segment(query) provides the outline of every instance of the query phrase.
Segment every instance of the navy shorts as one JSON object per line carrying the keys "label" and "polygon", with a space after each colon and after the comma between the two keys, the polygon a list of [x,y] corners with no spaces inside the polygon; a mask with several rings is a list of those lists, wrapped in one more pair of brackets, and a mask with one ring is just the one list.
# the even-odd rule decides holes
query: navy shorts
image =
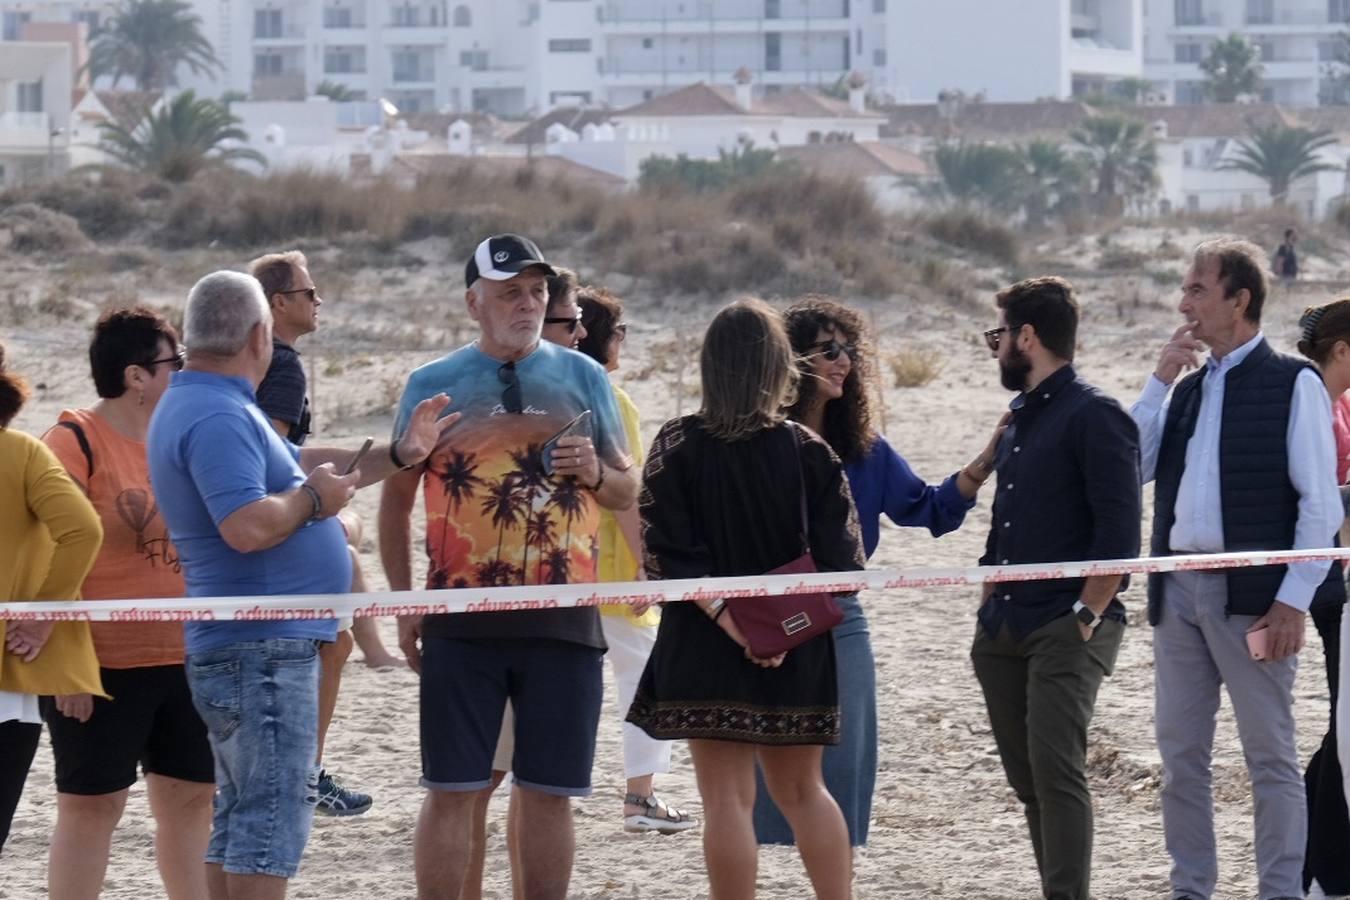
{"label": "navy shorts", "polygon": [[524,788],[561,796],[585,796],[591,792],[591,776],[602,697],[603,650],[565,641],[545,639],[457,639],[431,637],[423,640],[420,692],[420,728],[423,786],[434,790],[474,791],[489,787],[506,700],[511,700],[515,715],[515,745],[511,768],[516,784]]}

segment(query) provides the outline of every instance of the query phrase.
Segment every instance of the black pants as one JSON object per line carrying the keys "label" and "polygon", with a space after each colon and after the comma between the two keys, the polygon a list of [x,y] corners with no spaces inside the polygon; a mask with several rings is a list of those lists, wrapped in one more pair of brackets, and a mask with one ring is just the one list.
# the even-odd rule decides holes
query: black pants
{"label": "black pants", "polygon": [[1311,758],[1305,774],[1309,820],[1304,872],[1305,891],[1314,877],[1327,895],[1350,895],[1350,814],[1348,814],[1336,741],[1336,709],[1338,693],[1339,637],[1343,606],[1339,604],[1333,606],[1315,607],[1311,610],[1312,617],[1323,643],[1331,701],[1330,725],[1320,747]]}
{"label": "black pants", "polygon": [[0,724],[0,851],[2,851],[9,834],[10,826],[38,745],[41,731],[41,724],[23,723],[11,720]]}

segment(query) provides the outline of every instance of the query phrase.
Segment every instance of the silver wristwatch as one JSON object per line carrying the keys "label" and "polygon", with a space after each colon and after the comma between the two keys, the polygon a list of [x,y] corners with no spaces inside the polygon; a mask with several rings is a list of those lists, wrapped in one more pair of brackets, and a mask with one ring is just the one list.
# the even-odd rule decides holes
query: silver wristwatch
{"label": "silver wristwatch", "polygon": [[1073,606],[1073,612],[1079,623],[1095,630],[1102,623],[1102,617],[1096,613],[1079,599]]}

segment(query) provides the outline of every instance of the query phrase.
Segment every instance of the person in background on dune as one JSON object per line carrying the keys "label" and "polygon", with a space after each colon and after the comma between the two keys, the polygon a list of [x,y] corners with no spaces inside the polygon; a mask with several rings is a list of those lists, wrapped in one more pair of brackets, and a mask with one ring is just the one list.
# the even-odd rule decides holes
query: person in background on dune
{"label": "person in background on dune", "polygon": [[[996,294],[1000,325],[984,333],[1004,388],[1018,393],[1010,405],[1011,419],[996,451],[997,486],[982,567],[1135,557],[1139,551],[1141,507],[1138,428],[1116,401],[1079,378],[1073,366],[1080,309],[1073,286],[1059,277],[1042,277],[1021,281]],[[1112,672],[1125,627],[1124,607],[1115,596],[1126,587],[1121,575],[985,584],[971,655],[974,671],[983,691],[993,734],[1008,781],[1023,806],[1044,896],[1048,900],[1089,900],[1094,817],[1087,777],[1087,734],[1101,683]]]}
{"label": "person in background on dune", "polygon": [[[155,859],[169,900],[204,900],[208,892],[202,861],[210,835],[215,772],[206,728],[193,705],[184,670],[183,626],[180,622],[94,623],[91,627],[108,701],[85,694],[42,698],[56,768],[57,818],[47,870],[51,900],[80,900],[100,896],[114,835],[140,764],[145,773],[147,798],[155,824]],[[63,411],[43,438],[99,512],[105,541],[81,591],[87,600],[183,597],[184,583],[178,559],[154,500],[144,442],[152,414],[184,359],[175,329],[162,316],[145,308],[109,310],[97,322],[88,355],[98,401],[89,408]]]}
{"label": "person in background on dune", "polygon": [[[801,376],[797,399],[788,414],[824,438],[842,461],[858,513],[865,551],[869,559],[878,546],[882,513],[898,525],[926,527],[935,538],[960,527],[979,490],[992,471],[995,445],[1002,430],[997,428],[989,444],[972,462],[937,485],[927,485],[874,427],[869,396],[873,348],[862,317],[856,310],[827,297],[809,296],[790,306],[783,315]],[[853,847],[867,843],[877,767],[878,743],[876,672],[868,624],[858,597],[840,599],[845,619],[834,629],[840,686],[841,742],[824,749],[823,768],[826,784],[844,814]],[[761,844],[792,844],[790,827],[765,790],[757,791],[754,828]]]}
{"label": "person in background on dune", "polygon": [[[51,451],[39,440],[9,427],[29,396],[26,380],[6,369],[4,346],[0,344],[0,601],[45,601],[78,599],[80,586],[98,554],[103,532],[97,512]],[[88,622],[0,621],[4,644],[0,651],[0,848],[2,852],[41,734],[39,696],[89,694],[105,697]]]}

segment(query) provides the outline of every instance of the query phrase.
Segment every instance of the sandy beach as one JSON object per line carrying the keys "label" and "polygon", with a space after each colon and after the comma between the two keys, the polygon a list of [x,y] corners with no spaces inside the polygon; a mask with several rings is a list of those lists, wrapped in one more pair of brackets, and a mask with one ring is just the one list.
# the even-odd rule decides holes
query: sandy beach
{"label": "sandy beach", "polygon": [[[1028,898],[1040,895],[1022,813],[1004,779],[968,656],[978,598],[966,589],[935,589],[865,595],[878,669],[881,749],[871,842],[857,853],[858,898]],[[436,259],[394,284],[388,271],[361,270],[325,277],[331,255],[316,253],[310,267],[326,298],[320,331],[299,343],[314,381],[316,444],[356,446],[365,435],[386,436],[405,374],[472,336],[462,313],[459,264]],[[326,757],[328,768],[376,798],[372,812],[354,819],[318,819],[290,897],[413,897],[412,831],[420,802],[416,676],[407,670],[374,671],[360,664],[358,650],[347,668]],[[962,267],[958,273],[981,299],[971,308],[909,300],[865,305],[876,324],[885,434],[921,476],[937,482],[978,452],[1010,398],[978,334],[996,320],[990,297],[1007,274]],[[1092,730],[1090,766],[1097,811],[1094,894],[1100,900],[1165,897],[1168,871],[1158,801],[1159,765],[1153,734],[1152,638],[1142,619],[1142,583],[1125,596],[1132,618],[1114,676],[1103,685]],[[36,309],[47,293],[62,290],[71,302],[62,313],[11,317],[2,331],[12,365],[39,389],[13,427],[40,434],[65,406],[86,406],[94,399],[86,364],[86,337],[98,307],[134,299],[177,310],[194,277],[244,260],[201,250],[162,256],[154,270],[77,279],[16,258],[0,279],[12,308]],[[612,679],[608,670],[592,797],[573,804],[578,844],[571,892],[577,898],[695,898],[708,896],[699,835],[627,835],[621,830],[622,755]],[[1080,237],[1041,248],[1041,259],[1073,260],[1083,306],[1078,365],[1081,374],[1129,405],[1151,371],[1159,347],[1180,320],[1174,308],[1184,259],[1174,258],[1147,274],[1094,270],[1094,242]],[[614,279],[632,324],[619,377],[642,411],[646,440],[669,418],[698,407],[698,339],[717,302],[652,298],[626,279]],[[1224,701],[1214,759],[1221,874],[1217,898],[1244,898],[1255,894],[1250,791],[1230,708]],[[0,898],[20,900],[45,896],[47,839],[56,815],[50,748],[44,735],[6,851]],[[984,547],[991,491],[987,487],[961,530],[937,540],[920,530],[885,527],[872,566],[973,565]],[[140,784],[114,840],[105,898],[162,897],[152,857],[152,825]],[[1344,273],[1327,261],[1340,252],[1305,260],[1311,283],[1277,291],[1266,304],[1266,334],[1279,349],[1292,350],[1299,311],[1335,296]],[[1326,730],[1328,697],[1320,644],[1311,626],[1296,690],[1299,746],[1305,761]],[[808,896],[809,886],[794,850],[766,847],[760,854],[760,897],[776,900]],[[895,388],[887,358],[918,346],[936,353],[942,368],[932,383],[920,388]],[[502,794],[493,810],[485,897],[510,898]],[[698,815],[700,804],[687,751],[680,746],[670,775],[657,778],[660,795]],[[1190,247],[1203,232],[1138,228],[1112,235],[1118,245]],[[361,556],[372,586],[385,587],[371,524]],[[373,524],[379,489],[366,489],[355,506]],[[380,623],[388,646],[395,645],[393,622]]]}

